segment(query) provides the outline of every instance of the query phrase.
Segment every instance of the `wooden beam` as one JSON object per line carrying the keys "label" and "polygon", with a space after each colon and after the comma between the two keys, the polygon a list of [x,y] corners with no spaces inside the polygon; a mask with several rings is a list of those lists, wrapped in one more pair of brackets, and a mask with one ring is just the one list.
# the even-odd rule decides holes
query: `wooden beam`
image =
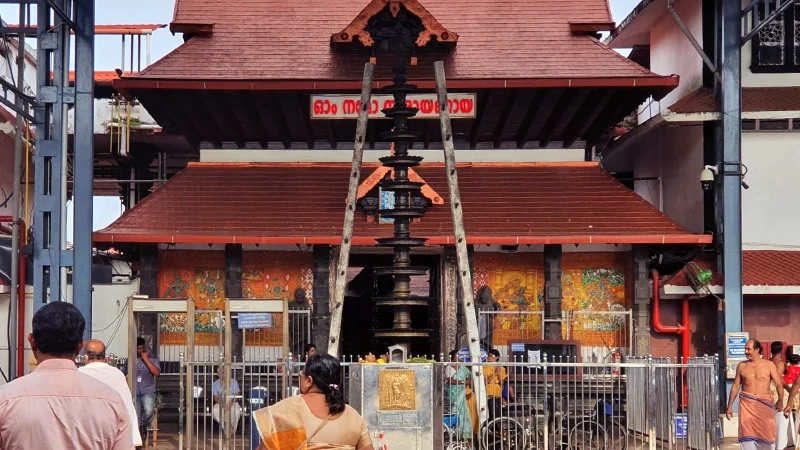
{"label": "wooden beam", "polygon": [[269,134],[267,126],[267,122],[265,119],[265,114],[262,113],[256,105],[252,95],[240,95],[240,99],[258,134],[258,139],[260,146],[264,149],[268,149],[269,138]]}
{"label": "wooden beam", "polygon": [[483,103],[479,104],[477,115],[470,134],[470,148],[474,150],[477,146],[477,141],[480,134],[480,130],[487,115],[487,112],[490,106],[494,90],[492,89],[488,89]]}
{"label": "wooden beam", "polygon": [[605,129],[615,124],[612,118],[618,115],[620,111],[627,108],[625,94],[621,91],[614,91],[609,95],[606,103],[589,128],[584,135],[588,146],[593,145]]}
{"label": "wooden beam", "polygon": [[[188,120],[186,116],[182,111],[178,111],[180,103],[173,91],[166,91],[161,95],[169,98],[164,104],[164,109],[169,120],[180,132],[177,134],[181,134],[187,139],[194,149],[198,149],[201,141],[201,135],[198,129]],[[142,96],[139,95],[140,101]]]}
{"label": "wooden beam", "polygon": [[532,125],[535,118],[540,109],[543,102],[547,94],[546,89],[537,89],[532,99],[525,116],[524,117],[516,134],[517,148],[523,148],[527,142]]}
{"label": "wooden beam", "polygon": [[222,132],[216,124],[213,118],[206,113],[208,106],[204,106],[194,95],[190,94],[186,96],[186,102],[182,102],[181,104],[184,109],[185,114],[201,118],[202,123],[204,123],[204,127],[207,128],[207,133],[212,136],[211,143],[217,148],[222,148],[223,137]]}
{"label": "wooden beam", "polygon": [[[437,98],[440,105],[440,124],[444,150],[445,169],[447,178],[456,249],[456,256],[461,292],[462,311],[466,319],[467,343],[472,361],[480,361],[480,340],[476,310],[473,297],[472,276],[468,254],[466,233],[464,226],[463,211],[458,182],[451,121],[449,116],[444,65],[441,60],[434,63],[437,91]],[[486,408],[487,402],[485,389],[478,389],[476,397],[480,425],[486,421],[488,413]],[[471,371],[473,386],[486,386],[481,366],[475,366]]]}
{"label": "wooden beam", "polygon": [[[203,134],[195,126],[193,121],[189,118],[192,114],[187,106],[180,96],[173,91],[165,91],[159,95],[166,97],[167,101],[164,103],[170,111],[172,118],[184,132],[197,137],[195,148],[199,148]],[[211,139],[211,141],[215,146],[218,142],[221,148],[221,142]],[[183,135],[192,143],[192,137],[186,134]]]}
{"label": "wooden beam", "polygon": [[503,134],[504,134],[508,124],[508,121],[513,110],[516,106],[521,96],[519,89],[514,89],[510,91],[509,97],[507,100],[498,122],[494,130],[493,141],[494,148],[498,148],[501,146]]}
{"label": "wooden beam", "polygon": [[567,88],[562,94],[556,105],[551,112],[539,135],[539,146],[543,148],[549,144],[559,124],[563,118],[565,112],[571,103],[576,94],[577,89],[573,88]]}
{"label": "wooden beam", "polygon": [[303,95],[300,91],[296,94],[297,98],[297,105],[300,112],[301,118],[302,123],[304,124],[305,132],[307,136],[307,142],[309,149],[314,149],[315,140],[313,131],[313,127],[310,115],[310,103],[304,100]]}
{"label": "wooden beam", "polygon": [[596,108],[598,103],[606,93],[603,89],[592,89],[586,96],[578,109],[575,113],[570,121],[567,125],[562,136],[563,146],[566,148],[570,147],[580,135],[580,134],[589,124],[588,122],[591,118],[591,114]]}
{"label": "wooden beam", "polygon": [[368,124],[368,128],[367,133],[370,146],[370,149],[373,150],[375,149],[377,131],[376,130],[376,126],[375,122],[371,122]]}
{"label": "wooden beam", "polygon": [[433,127],[430,125],[431,121],[432,120],[424,120],[425,126],[423,137],[424,141],[424,149],[429,149],[432,132]]}
{"label": "wooden beam", "polygon": [[368,120],[372,81],[375,67],[371,62],[365,64],[361,97],[361,108],[358,116],[348,190],[342,236],[342,242],[336,267],[334,293],[331,311],[331,323],[328,346],[328,354],[338,358],[340,343],[340,335],[343,312],[343,304],[347,282],[346,272],[349,265],[349,260],[357,198],[363,155],[363,149]]}
{"label": "wooden beam", "polygon": [[273,92],[269,94],[270,103],[273,112],[283,132],[282,135],[282,141],[286,149],[291,149],[291,131],[286,116],[282,112],[280,100],[277,94]]}
{"label": "wooden beam", "polygon": [[327,127],[327,131],[331,148],[332,149],[337,149],[337,140],[333,120],[328,120]]}
{"label": "wooden beam", "polygon": [[[227,123],[234,135],[239,137],[234,139],[238,147],[242,149],[246,147],[245,143],[247,135],[244,129],[241,125],[237,116],[236,115],[236,111],[230,102],[232,95],[235,95],[235,91],[230,92],[222,91],[218,91],[214,96],[220,105],[220,109],[225,113],[221,115],[222,123],[228,122]],[[217,121],[220,117],[219,115]]]}

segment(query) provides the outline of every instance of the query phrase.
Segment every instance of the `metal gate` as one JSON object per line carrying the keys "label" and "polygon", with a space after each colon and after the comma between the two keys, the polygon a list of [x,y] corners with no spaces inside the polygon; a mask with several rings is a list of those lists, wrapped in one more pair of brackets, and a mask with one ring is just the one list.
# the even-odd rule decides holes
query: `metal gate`
{"label": "metal gate", "polygon": [[197,353],[194,346],[187,347],[186,352],[180,354],[179,373],[179,448],[196,449],[200,448],[241,449],[250,448],[251,441],[258,443],[258,438],[251,439],[250,433],[255,433],[255,427],[251,421],[253,411],[272,404],[291,394],[296,383],[297,359],[293,352],[301,353],[311,336],[309,309],[289,310],[284,299],[226,299],[224,311],[218,312],[223,318],[218,328],[222,333],[219,347],[214,347],[215,351]]}

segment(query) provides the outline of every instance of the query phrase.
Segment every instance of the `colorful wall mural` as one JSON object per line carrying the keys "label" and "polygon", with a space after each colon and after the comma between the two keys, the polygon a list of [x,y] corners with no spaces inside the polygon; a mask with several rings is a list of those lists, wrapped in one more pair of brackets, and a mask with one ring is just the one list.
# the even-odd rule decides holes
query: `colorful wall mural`
{"label": "colorful wall mural", "polygon": [[[511,254],[476,252],[473,261],[474,270],[473,287],[476,297],[482,286],[490,287],[495,304],[499,304],[499,310],[511,312],[543,312],[544,302],[544,282],[543,257],[541,253],[515,253]],[[501,314],[494,317],[493,345],[508,345],[508,340],[523,339],[541,339],[541,314]],[[483,305],[476,299],[479,308],[487,308]]]}
{"label": "colorful wall mural", "polygon": [[[159,269],[159,295],[163,298],[187,298],[193,301],[196,309],[195,322],[195,344],[215,346],[220,344],[221,322],[225,296],[225,268],[224,251],[183,250],[164,250],[160,252]],[[313,278],[311,252],[244,251],[243,256],[243,298],[262,299],[283,299],[290,302],[300,295],[310,306],[312,297]],[[164,314],[161,319],[160,340],[162,345],[186,345],[186,314]],[[280,346],[282,335],[282,316],[276,313],[272,328],[264,330],[248,330],[245,343],[249,346]]]}
{"label": "colorful wall mural", "polygon": [[[220,344],[221,322],[221,313],[211,312],[224,310],[225,260],[223,251],[177,250],[161,250],[159,257],[159,295],[163,298],[188,298],[194,302],[196,312],[194,322],[195,330],[195,345],[205,345],[214,346]],[[186,314],[161,314],[160,345],[186,345],[187,318]]]}
{"label": "colorful wall mural", "polygon": [[608,349],[627,346],[629,336],[626,316],[619,314],[605,314],[609,312],[624,313],[628,308],[626,304],[626,275],[630,270],[630,254],[626,252],[614,253],[564,253],[562,260],[562,311],[569,313],[567,324],[570,326],[562,328],[563,337],[580,341],[584,347],[596,346]]}
{"label": "colorful wall mural", "polygon": [[[243,297],[253,299],[273,299],[280,298],[291,303],[297,297],[302,296],[310,307],[313,299],[313,283],[312,256],[311,252],[244,252],[242,264],[243,274]],[[257,330],[245,330],[245,346],[282,346],[283,322],[282,314],[273,314],[272,327],[267,329]]]}
{"label": "colorful wall mural", "polygon": [[[562,310],[568,326],[562,327],[563,337],[581,341],[583,346],[596,346],[613,347],[626,345],[627,338],[625,317],[601,313],[612,311],[622,312],[626,310],[626,274],[629,269],[628,252],[613,253],[564,253],[562,260]],[[483,285],[491,288],[494,300],[501,310],[510,313],[495,316],[493,345],[507,345],[509,340],[541,339],[541,314],[522,314],[518,312],[541,312],[544,308],[544,263],[542,253],[518,253],[510,254],[475,252],[473,288],[476,296]]]}

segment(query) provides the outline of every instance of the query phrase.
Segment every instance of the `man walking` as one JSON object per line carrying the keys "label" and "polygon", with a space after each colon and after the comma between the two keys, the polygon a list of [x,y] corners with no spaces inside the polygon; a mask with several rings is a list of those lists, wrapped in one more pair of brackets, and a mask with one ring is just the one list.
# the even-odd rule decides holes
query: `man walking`
{"label": "man walking", "polygon": [[[140,336],[137,340],[137,356],[135,372],[136,400],[136,405],[139,418],[139,429],[141,436],[146,439],[148,426],[155,410],[156,390],[155,379],[161,372],[159,359],[155,356],[151,356],[147,349],[145,339]],[[123,373],[127,376],[128,366],[127,362],[123,367]]]}
{"label": "man walking", "polygon": [[[737,367],[736,374],[730,394],[726,417],[730,420],[733,413],[733,402],[739,396],[739,442],[742,450],[774,449],[777,433],[775,419],[775,412],[782,409],[783,389],[783,384],[774,363],[762,358],[763,348],[759,341],[751,339],[746,343],[745,354],[747,361],[740,363]],[[778,396],[778,402],[774,404],[770,389],[770,385],[774,380]]]}
{"label": "man walking", "polygon": [[132,426],[132,438],[134,446],[142,446],[142,440],[138,427],[133,424],[138,424],[137,415],[125,376],[115,367],[111,366],[105,362],[106,354],[106,348],[103,342],[99,340],[94,339],[89,341],[85,348],[86,365],[78,370],[104,383],[116,391],[121,397],[129,415]]}
{"label": "man walking", "polygon": [[56,301],[43,306],[33,317],[32,333],[27,337],[38,362],[37,371],[0,387],[0,450],[24,449],[97,450],[129,450],[133,448],[130,418],[119,394],[110,387],[89,376],[78,371],[74,360],[83,345],[82,337],[86,322],[80,313],[72,304]]}

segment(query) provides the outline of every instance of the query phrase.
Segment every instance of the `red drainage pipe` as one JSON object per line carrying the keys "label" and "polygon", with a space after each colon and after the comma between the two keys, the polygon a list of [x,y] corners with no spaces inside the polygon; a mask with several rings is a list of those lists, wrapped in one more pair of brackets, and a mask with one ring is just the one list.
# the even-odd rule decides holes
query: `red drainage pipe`
{"label": "red drainage pipe", "polygon": [[[662,325],[660,318],[660,278],[657,270],[651,270],[653,289],[653,326],[656,332],[667,334],[677,334],[681,336],[681,347],[680,362],[685,364],[689,358],[690,350],[690,322],[689,295],[683,295],[681,309],[682,323],[677,325],[670,326]],[[684,380],[683,397],[683,403],[684,409],[687,405],[688,396],[685,377],[685,368],[683,371]]]}
{"label": "red drainage pipe", "polygon": [[[27,232],[27,228],[24,220],[20,219],[19,248],[19,267],[18,272],[19,276],[18,293],[18,313],[17,320],[18,324],[17,335],[17,377],[22,377],[24,374],[24,366],[25,360],[24,356],[25,328],[26,284],[26,269],[27,261],[25,256],[22,252],[24,237]],[[0,222],[13,222],[12,216],[0,216]]]}

